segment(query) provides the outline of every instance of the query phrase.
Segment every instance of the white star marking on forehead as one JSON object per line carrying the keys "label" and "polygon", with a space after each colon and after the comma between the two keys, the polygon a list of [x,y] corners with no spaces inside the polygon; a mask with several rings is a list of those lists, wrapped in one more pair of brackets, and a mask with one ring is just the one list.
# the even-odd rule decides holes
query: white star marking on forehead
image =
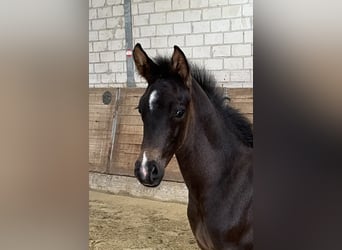
{"label": "white star marking on forehead", "polygon": [[149,109],[152,111],[154,108],[154,104],[156,101],[158,97],[157,91],[155,90],[154,89],[150,95],[149,100]]}

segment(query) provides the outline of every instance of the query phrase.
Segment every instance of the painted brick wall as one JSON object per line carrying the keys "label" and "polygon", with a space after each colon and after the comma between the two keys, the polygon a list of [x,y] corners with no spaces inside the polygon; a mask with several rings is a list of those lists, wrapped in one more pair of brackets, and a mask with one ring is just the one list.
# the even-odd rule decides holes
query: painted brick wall
{"label": "painted brick wall", "polygon": [[[133,43],[140,42],[150,56],[162,55],[166,54],[171,55],[175,44],[181,47],[188,58],[193,62],[203,65],[214,74],[219,84],[228,87],[253,87],[253,0],[132,0],[132,7]],[[123,0],[89,0],[89,83],[91,87],[106,87],[111,86],[122,87],[126,86],[126,66]],[[146,86],[146,82],[135,73],[135,79],[137,86],[142,87]]]}

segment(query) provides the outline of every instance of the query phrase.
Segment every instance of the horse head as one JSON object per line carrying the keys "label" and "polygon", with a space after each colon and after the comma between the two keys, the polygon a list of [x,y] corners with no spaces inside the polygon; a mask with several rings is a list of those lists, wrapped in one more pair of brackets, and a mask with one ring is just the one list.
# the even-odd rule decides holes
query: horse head
{"label": "horse head", "polygon": [[152,59],[151,60],[138,42],[133,51],[133,55],[137,71],[147,81],[148,85],[147,89],[140,99],[138,107],[143,123],[143,139],[140,154],[135,164],[134,174],[142,184],[150,187],[154,187],[159,185],[164,175],[164,170],[174,154],[181,145],[186,135],[187,125],[190,116],[191,86],[191,77],[189,65],[183,52],[176,45],[171,59],[162,58],[156,59],[156,63]]}

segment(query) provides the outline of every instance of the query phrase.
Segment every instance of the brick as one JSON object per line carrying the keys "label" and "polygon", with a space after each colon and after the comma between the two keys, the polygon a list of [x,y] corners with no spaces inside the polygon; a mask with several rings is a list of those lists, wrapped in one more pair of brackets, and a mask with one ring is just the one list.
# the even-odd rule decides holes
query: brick
{"label": "brick", "polygon": [[156,1],[155,4],[155,11],[157,12],[161,11],[166,12],[171,11],[172,7],[171,9],[171,0],[167,0],[165,1]]}
{"label": "brick", "polygon": [[193,22],[192,25],[193,33],[202,33],[209,32],[210,30],[210,22],[208,21],[203,21],[201,22]]}
{"label": "brick", "polygon": [[229,44],[238,43],[242,43],[243,41],[243,32],[228,32],[230,33],[225,33],[224,36],[224,43]]}
{"label": "brick", "polygon": [[206,59],[205,61],[204,59],[205,68],[209,70],[220,70],[224,67],[222,67],[223,63],[222,61],[224,60],[220,59]]}
{"label": "brick", "polygon": [[111,18],[107,18],[106,21],[106,25],[107,29],[110,28],[119,28],[117,27],[122,28],[123,26],[124,18],[122,17],[115,17]]}
{"label": "brick", "polygon": [[233,5],[231,6],[226,6],[222,8],[222,17],[226,18],[230,18],[239,17],[241,16],[241,5]]}
{"label": "brick", "polygon": [[150,38],[138,38],[140,39],[135,39],[134,42],[134,44],[139,43],[141,44],[144,49],[147,48],[151,48],[151,45]]}
{"label": "brick", "polygon": [[92,29],[95,30],[105,29],[106,27],[106,21],[103,19],[99,19],[101,20],[93,20],[92,23]]}
{"label": "brick", "polygon": [[125,30],[123,29],[116,29],[115,34],[115,38],[118,39],[126,37],[125,36]]}
{"label": "brick", "polygon": [[89,67],[88,72],[90,73],[94,73],[94,65],[93,64],[89,64]]}
{"label": "brick", "polygon": [[174,24],[174,34],[182,34],[191,33],[191,24],[189,23],[181,23],[179,24]]}
{"label": "brick", "polygon": [[153,13],[154,11],[154,2],[147,2],[145,3],[140,3],[138,6],[138,11],[140,14],[149,13]]}
{"label": "brick", "polygon": [[205,34],[205,43],[206,45],[221,44],[223,43],[223,34],[221,33],[213,33],[209,34]]}
{"label": "brick", "polygon": [[168,39],[168,47],[174,47],[172,46],[177,45],[181,47],[185,45],[184,41],[184,39],[185,41],[184,36],[169,36]]}
{"label": "brick", "polygon": [[189,9],[189,0],[172,0],[172,9],[174,10],[185,9]]}
{"label": "brick", "polygon": [[127,74],[125,73],[117,73],[116,76],[116,83],[126,83],[127,81]]}
{"label": "brick", "polygon": [[244,60],[244,69],[253,69],[253,57],[245,57]]}
{"label": "brick", "polygon": [[111,50],[121,50],[123,47],[123,40],[114,40],[112,41],[108,41],[108,49]]}
{"label": "brick", "polygon": [[183,52],[187,58],[192,58],[193,57],[192,54],[192,48],[190,47],[184,47],[182,48],[181,48]]}
{"label": "brick", "polygon": [[200,21],[201,19],[201,10],[187,10],[189,11],[184,11],[184,21]]}
{"label": "brick", "polygon": [[216,21],[211,21],[211,32],[216,32],[229,31],[230,29],[230,21],[228,20],[214,20]]}
{"label": "brick", "polygon": [[99,83],[98,75],[96,74],[89,74],[89,82],[90,84],[94,84]]}
{"label": "brick", "polygon": [[143,83],[137,82],[136,87],[141,88],[147,88],[147,84],[146,81]]}
{"label": "brick", "polygon": [[98,32],[96,31],[89,31],[89,41],[97,41],[99,39],[98,34]]}
{"label": "brick", "polygon": [[89,45],[89,52],[93,52],[93,43],[90,42]]}
{"label": "brick", "polygon": [[199,8],[208,7],[208,0],[190,0],[190,8]]}
{"label": "brick", "polygon": [[89,9],[89,19],[96,19],[97,17],[97,10],[95,9]]}
{"label": "brick", "polygon": [[123,0],[107,0],[107,5],[114,5],[117,4],[115,5],[122,4],[125,2]]}
{"label": "brick", "polygon": [[183,13],[182,11],[179,11],[175,12],[171,12],[167,13],[167,23],[174,23],[183,22]]}
{"label": "brick", "polygon": [[235,56],[251,56],[252,52],[251,51],[251,45],[249,44],[239,44],[237,45],[232,45],[232,55]]}
{"label": "brick", "polygon": [[136,4],[132,4],[131,7],[131,13],[133,16],[138,14],[138,5]]}
{"label": "brick", "polygon": [[241,58],[225,58],[224,61],[224,68],[230,70],[243,69],[243,59]]}
{"label": "brick", "polygon": [[122,62],[111,62],[113,63],[109,63],[109,68],[110,72],[124,72],[124,63]]}
{"label": "brick", "polygon": [[231,75],[230,80],[233,81],[250,81],[251,76],[249,72],[250,71],[234,71],[230,73],[232,74]]}
{"label": "brick", "polygon": [[145,51],[150,57],[154,57],[157,56],[157,50],[154,48],[150,48],[152,49],[146,49]]}
{"label": "brick", "polygon": [[89,62],[92,63],[100,62],[99,55],[99,53],[89,53]]}
{"label": "brick", "polygon": [[105,4],[105,0],[92,0],[92,7],[96,7],[94,8],[99,7],[103,7]]}
{"label": "brick", "polygon": [[114,34],[113,30],[100,30],[99,33],[99,40],[110,40],[114,38]]}
{"label": "brick", "polygon": [[140,37],[140,29],[137,27],[133,27],[133,37],[136,38]]}
{"label": "brick", "polygon": [[243,82],[242,85],[243,88],[253,88],[253,84],[252,80],[253,82],[253,78],[251,75],[251,82]]}
{"label": "brick", "polygon": [[154,48],[166,48],[167,46],[167,37],[152,37],[151,40],[151,47]]}
{"label": "brick", "polygon": [[165,13],[157,13],[155,14],[150,14],[150,24],[162,24],[166,23],[166,17]]}
{"label": "brick", "polygon": [[93,48],[94,52],[104,51],[107,50],[107,42],[105,41],[101,41],[99,42],[94,42],[93,44]]}
{"label": "brick", "polygon": [[228,1],[226,0],[209,0],[209,6],[218,6],[227,5],[228,3]]}
{"label": "brick", "polygon": [[156,27],[154,26],[145,26],[140,28],[140,33],[141,37],[154,36],[156,35]]}
{"label": "brick", "polygon": [[157,48],[157,54],[163,56],[167,55],[171,55],[170,50],[170,48]]}
{"label": "brick", "polygon": [[245,4],[247,5],[243,5],[243,16],[253,16],[253,4]]}
{"label": "brick", "polygon": [[124,14],[124,9],[123,5],[115,5],[117,6],[113,6],[113,16],[123,16]]}
{"label": "brick", "polygon": [[103,73],[108,71],[108,64],[106,63],[99,63],[95,64],[95,72],[98,73]]}
{"label": "brick", "polygon": [[207,59],[202,60],[204,59],[193,59],[192,57],[191,62],[192,63],[198,66],[199,67],[204,67],[204,62],[203,61]]}
{"label": "brick", "polygon": [[115,52],[115,61],[126,61],[126,52],[125,50],[122,50]]}
{"label": "brick", "polygon": [[237,19],[233,19],[231,20],[231,24],[232,30],[244,30],[253,28],[251,26],[251,22],[250,18],[239,18]]}
{"label": "brick", "polygon": [[248,3],[248,0],[229,0],[229,4],[239,4]]}
{"label": "brick", "polygon": [[253,43],[253,31],[245,31],[244,34],[244,42],[247,43]]}
{"label": "brick", "polygon": [[168,35],[174,34],[173,33],[173,25],[171,24],[167,24],[165,25],[158,25],[157,28],[157,36]]}
{"label": "brick", "polygon": [[201,34],[197,35],[187,35],[186,38],[186,46],[194,46],[203,45],[203,35]]}
{"label": "brick", "polygon": [[149,23],[149,15],[135,15],[137,16],[133,16],[133,22],[134,26],[148,25]]}
{"label": "brick", "polygon": [[213,57],[226,57],[231,55],[230,50],[231,50],[231,46],[229,45],[222,45],[220,46],[213,46],[212,49],[213,53]]}
{"label": "brick", "polygon": [[221,17],[221,8],[210,8],[208,9],[203,9],[203,13],[202,15],[204,20],[208,19],[212,20],[213,19],[220,19]]}
{"label": "brick", "polygon": [[107,74],[101,74],[101,82],[104,83],[114,83],[115,81],[115,75],[114,73],[111,73]]}
{"label": "brick", "polygon": [[223,87],[232,88],[243,88],[244,86],[244,82],[230,82],[232,81],[228,82],[223,84],[222,83]]}
{"label": "brick", "polygon": [[111,17],[112,15],[112,8],[110,7],[104,7],[106,8],[101,8],[97,9],[98,17],[99,18]]}
{"label": "brick", "polygon": [[214,77],[215,75],[215,77],[218,82],[222,82],[229,81],[230,77],[230,72],[228,71],[224,71],[223,70],[215,72]]}
{"label": "brick", "polygon": [[104,52],[100,53],[100,56],[101,62],[105,62],[114,61],[114,52],[108,51],[110,52]]}
{"label": "brick", "polygon": [[192,48],[193,58],[210,58],[210,46],[207,46],[203,47],[194,47]]}

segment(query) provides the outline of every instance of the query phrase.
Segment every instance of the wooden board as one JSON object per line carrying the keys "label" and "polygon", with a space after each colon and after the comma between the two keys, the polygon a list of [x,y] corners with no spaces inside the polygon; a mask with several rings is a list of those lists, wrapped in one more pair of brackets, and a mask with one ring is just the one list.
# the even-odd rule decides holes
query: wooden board
{"label": "wooden board", "polygon": [[109,105],[103,104],[102,98],[104,91],[110,91],[114,99],[115,99],[117,93],[117,89],[89,89],[89,159],[90,171],[94,171],[103,173],[107,172],[109,164],[112,147],[112,128],[114,116],[114,111],[116,107],[117,102],[113,99]]}
{"label": "wooden board", "polygon": [[[89,153],[90,171],[119,175],[134,176],[134,164],[139,155],[143,134],[143,125],[139,114],[136,108],[138,105],[139,99],[146,89],[136,88],[120,88],[122,89],[89,89]],[[229,102],[232,106],[240,111],[253,123],[253,89],[239,88],[230,89],[224,88],[222,92],[230,98]],[[173,157],[166,169],[164,179],[179,182],[183,181],[176,159]],[[109,106],[102,103],[102,94],[107,90],[112,93],[113,99]]]}

